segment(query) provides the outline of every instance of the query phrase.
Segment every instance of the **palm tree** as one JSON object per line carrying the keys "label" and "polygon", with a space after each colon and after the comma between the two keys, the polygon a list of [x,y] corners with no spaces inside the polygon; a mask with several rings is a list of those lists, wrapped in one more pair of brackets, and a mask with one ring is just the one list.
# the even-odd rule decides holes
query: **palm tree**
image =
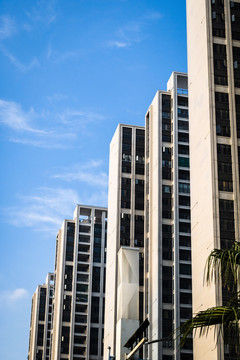
{"label": "palm tree", "polygon": [[187,321],[180,327],[181,345],[184,345],[188,337],[192,336],[192,333],[198,329],[200,330],[200,336],[207,335],[210,327],[218,325],[220,326],[216,327],[217,335],[223,334],[225,341],[229,338],[234,339],[237,352],[240,353],[240,322],[239,324],[240,316],[240,293],[236,289],[240,289],[240,243],[234,242],[230,249],[214,249],[209,256],[206,263],[205,276],[207,284],[214,280],[215,281],[221,277],[223,286],[232,292],[232,297],[226,305],[213,307],[203,311],[198,312],[193,318]]}

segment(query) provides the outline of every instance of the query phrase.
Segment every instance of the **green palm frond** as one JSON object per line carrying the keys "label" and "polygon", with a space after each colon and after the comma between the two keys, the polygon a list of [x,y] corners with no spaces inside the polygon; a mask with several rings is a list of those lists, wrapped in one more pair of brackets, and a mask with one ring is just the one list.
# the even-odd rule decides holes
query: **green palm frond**
{"label": "green palm frond", "polygon": [[231,249],[214,249],[210,254],[207,260],[205,270],[206,276],[206,280],[208,284],[214,279],[222,278],[224,286],[230,288],[232,280],[236,284],[240,277],[240,242],[234,242]]}
{"label": "green palm frond", "polygon": [[224,334],[239,334],[240,307],[230,306],[218,306],[216,307],[210,308],[204,311],[202,311],[197,314],[191,319],[185,322],[180,328],[181,346],[186,342],[187,338],[191,336],[194,331],[198,329],[200,330],[199,336],[207,335],[210,328],[214,325],[220,325],[220,332],[224,327]]}

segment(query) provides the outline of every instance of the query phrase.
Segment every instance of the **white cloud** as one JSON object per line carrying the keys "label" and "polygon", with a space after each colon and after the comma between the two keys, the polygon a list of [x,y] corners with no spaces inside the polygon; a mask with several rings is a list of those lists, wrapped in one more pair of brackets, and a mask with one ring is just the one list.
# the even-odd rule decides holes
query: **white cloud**
{"label": "white cloud", "polygon": [[100,187],[95,187],[94,190],[87,188],[82,191],[80,196],[76,190],[69,188],[42,188],[36,189],[35,194],[31,195],[18,195],[18,200],[17,198],[18,205],[4,210],[7,221],[14,226],[21,227],[30,227],[37,231],[46,232],[51,236],[55,236],[57,233],[64,219],[71,219],[75,208],[77,204],[100,206],[107,206],[107,189],[101,189],[101,185]]}
{"label": "white cloud", "polygon": [[[83,134],[83,129],[89,129],[88,124],[94,122],[105,119],[102,115],[89,111],[81,111],[77,109],[61,109],[59,108],[55,111],[52,103],[51,111],[45,111],[37,112],[32,108],[27,112],[23,110],[19,103],[0,99],[0,125],[7,127],[12,132],[9,137],[10,141],[27,145],[44,148],[65,148],[72,146],[77,137],[78,132]],[[41,123],[41,127],[37,125]],[[86,130],[84,135],[86,137]]]}
{"label": "white cloud", "polygon": [[11,53],[2,45],[0,47],[1,52],[10,60],[10,62],[20,70],[23,72],[26,72],[37,66],[39,66],[39,62],[38,62],[37,58],[33,58],[31,62],[29,64],[25,64],[21,62]]}
{"label": "white cloud", "polygon": [[13,303],[20,300],[27,298],[29,297],[28,291],[22,288],[18,288],[13,290],[2,291],[0,294],[0,303],[9,303],[9,302]]}
{"label": "white cloud", "polygon": [[128,23],[118,28],[115,33],[113,38],[107,42],[108,47],[125,48],[130,47],[137,43],[139,43],[146,38],[146,31],[144,28],[151,22],[162,18],[162,14],[156,11],[149,11],[138,19],[134,21]]}
{"label": "white cloud", "polygon": [[124,48],[129,46],[130,44],[126,42],[120,41],[109,41],[109,46],[111,47]]}
{"label": "white cloud", "polygon": [[58,63],[63,62],[66,60],[73,58],[79,58],[77,57],[81,56],[81,52],[78,50],[68,50],[61,53],[57,53],[52,51],[49,53],[48,51],[48,59],[52,58],[52,63],[54,64]]}
{"label": "white cloud", "polygon": [[157,20],[162,18],[163,16],[160,12],[154,11],[150,11],[152,12],[147,13],[145,16],[146,19],[153,20]]}
{"label": "white cloud", "polygon": [[41,23],[45,25],[49,25],[56,21],[57,17],[57,12],[55,9],[55,1],[53,0],[42,0],[37,2],[31,10],[31,11],[26,12],[26,14],[29,20],[33,25],[33,26],[39,23]]}
{"label": "white cloud", "polygon": [[138,43],[142,41],[143,36],[141,33],[141,22],[133,22],[128,24],[127,24],[119,28],[118,29],[115,34],[115,39],[113,39],[108,42],[108,46],[112,47],[123,48],[129,47],[133,45],[134,43]]}
{"label": "white cloud", "polygon": [[72,216],[75,207],[79,202],[79,195],[75,190],[66,188],[39,188],[34,195],[18,195],[18,199],[20,203],[18,207],[12,207],[7,209],[8,220],[12,225],[20,227],[31,227],[38,231],[47,231],[51,234],[56,234],[64,219]]}
{"label": "white cloud", "polygon": [[57,114],[58,118],[60,119],[62,123],[67,124],[71,123],[73,126],[73,124],[77,125],[82,124],[86,126],[90,123],[105,119],[103,118],[105,117],[100,114],[90,111],[83,111],[72,109],[67,109]]}
{"label": "white cloud", "polygon": [[54,175],[54,178],[61,179],[69,182],[76,181],[84,182],[88,184],[89,185],[102,188],[103,187],[107,188],[108,182],[108,174],[101,170],[102,161],[90,161],[86,164],[82,165],[77,165],[73,166],[70,170],[63,171],[59,174]]}
{"label": "white cloud", "polygon": [[14,102],[7,101],[0,99],[0,122],[15,131],[21,131],[40,134],[42,135],[46,134],[46,132],[42,130],[34,128],[30,125],[31,120],[35,117],[35,115],[33,109],[32,109],[27,113],[26,113],[21,109],[20,105]]}
{"label": "white cloud", "polygon": [[16,31],[16,28],[14,20],[8,15],[1,15],[0,18],[0,40],[2,40],[12,36]]}

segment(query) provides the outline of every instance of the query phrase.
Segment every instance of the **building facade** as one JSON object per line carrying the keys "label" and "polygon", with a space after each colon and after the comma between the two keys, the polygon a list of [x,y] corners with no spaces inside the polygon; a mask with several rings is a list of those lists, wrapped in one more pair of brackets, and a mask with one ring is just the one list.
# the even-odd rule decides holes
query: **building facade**
{"label": "building facade", "polygon": [[[192,313],[191,274],[191,240],[190,197],[188,106],[188,83],[186,74],[178,73],[173,73],[168,83],[167,91],[158,91],[147,113],[145,129],[139,127],[119,124],[111,143],[110,150],[108,221],[108,237],[106,299],[106,311],[104,345],[104,358],[107,359],[107,347],[111,347],[112,354],[116,356],[116,360],[123,359],[123,353],[129,352],[127,348],[119,350],[119,341],[123,336],[126,341],[133,332],[131,326],[135,326],[135,330],[144,319],[149,318],[148,337],[150,341],[161,339],[161,341],[145,347],[139,352],[139,358],[155,360],[189,360],[193,358],[191,340],[181,351],[169,338],[175,328],[179,327],[181,322],[191,317]],[[119,328],[127,320],[126,311],[120,323],[122,289],[120,273],[122,254],[128,248],[133,250],[139,249],[139,266],[135,267],[135,260],[133,267],[138,269],[139,285],[139,296],[134,308],[138,308],[138,317],[129,310],[129,316],[131,333],[125,332],[122,336]]]}
{"label": "building facade", "polygon": [[[119,124],[110,145],[109,184],[108,207],[108,236],[106,290],[106,307],[104,345],[104,358],[107,359],[108,353],[108,347],[111,347],[111,353],[118,356],[116,360],[120,360],[119,346],[119,341],[124,342],[123,338],[127,340],[143,319],[143,269],[144,225],[144,213],[145,147],[145,131],[143,127]],[[133,267],[138,270],[136,277],[139,281],[138,292],[138,297],[134,296],[135,302],[135,309],[133,321],[133,329],[128,322],[127,330],[121,336],[116,334],[120,326],[121,318],[127,320],[126,312],[122,310],[120,297],[121,291],[121,284],[118,283],[118,277],[121,278],[119,251],[121,248],[125,248],[124,253],[135,258],[136,254],[134,250],[138,249],[139,265]],[[125,292],[126,293],[122,295],[126,297],[130,294]],[[124,264],[130,264],[126,260]],[[121,314],[125,314],[123,318]]]}
{"label": "building facade", "polygon": [[[190,129],[191,169],[191,195],[193,271],[193,313],[223,304],[228,300],[229,296],[223,288],[220,279],[209,286],[203,286],[203,279],[204,269],[207,257],[214,248],[229,248],[234,240],[239,241],[240,229],[239,159],[240,151],[240,53],[240,1],[220,0],[187,0],[188,54]],[[221,337],[217,339],[212,328],[208,333],[207,338],[194,336],[194,347],[195,359],[237,359],[234,343],[225,347]]]}
{"label": "building facade", "polygon": [[105,287],[106,238],[107,224],[107,208],[77,205],[74,213],[73,220],[65,220],[58,234],[56,245],[55,274],[55,289],[53,305],[54,309],[51,342],[51,360],[98,360],[102,358],[103,350]]}
{"label": "building facade", "polygon": [[144,292],[144,317],[149,319],[150,325],[148,331],[148,340],[162,340],[145,347],[145,358],[157,360],[188,360],[193,359],[191,339],[184,349],[179,349],[179,343],[176,344],[169,338],[175,329],[179,327],[181,323],[192,316],[191,245],[190,189],[189,146],[188,97],[188,79],[186,74],[174,72],[167,83],[167,91],[158,91],[155,96],[146,114],[146,155],[145,206],[145,233],[144,256],[145,261]]}
{"label": "building facade", "polygon": [[50,360],[50,338],[52,318],[52,304],[54,289],[54,274],[48,273],[45,284],[38,286],[32,298],[31,319],[30,324],[29,347],[28,356],[28,360]]}

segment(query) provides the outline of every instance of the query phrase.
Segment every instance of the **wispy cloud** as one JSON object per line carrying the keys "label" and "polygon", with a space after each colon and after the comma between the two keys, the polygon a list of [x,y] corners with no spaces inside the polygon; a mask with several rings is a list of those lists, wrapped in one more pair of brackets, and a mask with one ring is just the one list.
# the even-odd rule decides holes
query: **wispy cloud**
{"label": "wispy cloud", "polygon": [[82,52],[78,50],[68,50],[61,53],[53,52],[53,50],[50,57],[48,53],[48,58],[49,60],[51,56],[52,63],[55,64],[63,62],[70,59],[79,58],[81,56]]}
{"label": "wispy cloud", "polygon": [[46,132],[42,130],[35,128],[33,128],[30,124],[30,123],[35,116],[34,111],[32,108],[28,113],[26,113],[21,109],[20,105],[14,102],[7,101],[0,99],[0,123],[1,123],[16,131],[21,131],[40,134],[46,134]]}
{"label": "wispy cloud", "polygon": [[71,218],[74,210],[77,204],[81,204],[99,206],[107,206],[107,189],[101,189],[101,185],[97,187],[97,184],[93,191],[86,186],[86,189],[79,195],[77,191],[73,189],[64,187],[48,188],[40,188],[35,190],[35,194],[31,195],[18,195],[16,200],[19,205],[3,210],[7,217],[6,221],[10,223],[11,225],[19,227],[30,227],[37,231],[46,232],[51,236],[55,236],[64,219]]}
{"label": "wispy cloud", "polygon": [[147,13],[146,13],[144,17],[146,19],[153,20],[157,20],[162,18],[163,17],[162,13],[161,13],[157,11],[151,11]]}
{"label": "wispy cloud", "polygon": [[[72,146],[78,135],[76,135],[88,127],[89,124],[104,119],[103,115],[90,111],[83,111],[76,109],[59,109],[55,112],[52,105],[50,110],[42,110],[41,112],[37,112],[32,108],[28,111],[23,110],[20,104],[12,101],[8,101],[0,99],[0,125],[4,126],[11,130],[9,140],[13,142],[45,148],[67,148],[69,143]],[[62,140],[72,140],[68,142]]]}
{"label": "wispy cloud", "polygon": [[117,29],[115,33],[114,39],[108,41],[108,45],[111,47],[124,48],[132,46],[135,43],[139,43],[142,39],[143,36],[141,32],[141,23],[139,22],[132,22]]}
{"label": "wispy cloud", "polygon": [[101,170],[102,162],[103,161],[99,161],[94,160],[90,161],[86,164],[82,165],[77,165],[73,166],[70,170],[63,171],[59,174],[54,175],[54,178],[61,179],[70,182],[76,181],[80,181],[99,188],[107,188],[108,182],[108,177],[107,173]]}
{"label": "wispy cloud", "polygon": [[113,40],[114,41],[109,41],[109,43],[108,43],[110,47],[125,48],[129,46],[130,45],[129,42],[128,42]]}
{"label": "wispy cloud", "polygon": [[120,27],[116,30],[114,35],[111,40],[108,41],[107,44],[110,47],[123,48],[127,48],[132,46],[137,43],[139,43],[146,38],[146,34],[145,29],[146,25],[158,19],[162,18],[162,14],[158,12],[154,11],[150,11],[145,14],[134,21],[128,23]]}
{"label": "wispy cloud", "polygon": [[52,0],[43,0],[36,2],[35,6],[29,11],[25,13],[32,24],[32,26],[34,26],[38,23],[42,23],[46,25],[49,25],[56,21],[57,16],[57,12],[55,6],[56,1]]}
{"label": "wispy cloud", "polygon": [[9,303],[14,303],[17,301],[28,298],[29,294],[28,291],[22,288],[18,288],[13,290],[8,290],[0,292],[0,304],[5,304],[11,302]]}
{"label": "wispy cloud", "polygon": [[19,207],[10,207],[7,211],[9,218],[8,220],[12,225],[20,227],[31,227],[38,231],[48,231],[55,235],[63,220],[71,215],[77,203],[79,203],[79,195],[75,190],[66,188],[40,188],[36,190],[34,195],[18,195],[18,201],[22,205]]}
{"label": "wispy cloud", "polygon": [[3,45],[4,40],[10,37],[11,37],[17,33],[17,28],[14,20],[8,15],[4,15],[0,16],[0,50],[3,55],[18,69],[23,72],[26,72],[37,66],[39,66],[39,63],[36,57],[32,57],[34,58],[27,64],[25,64],[18,59],[13,53],[8,50],[7,49],[5,45]]}
{"label": "wispy cloud", "polygon": [[7,38],[12,36],[16,31],[16,27],[15,22],[9,15],[1,15],[0,18],[0,40],[3,40]]}
{"label": "wispy cloud", "polygon": [[8,58],[13,65],[23,72],[26,72],[30,70],[35,67],[39,66],[39,63],[36,57],[32,59],[32,60],[29,64],[25,64],[21,62],[11,53],[2,45],[0,47],[0,51]]}

